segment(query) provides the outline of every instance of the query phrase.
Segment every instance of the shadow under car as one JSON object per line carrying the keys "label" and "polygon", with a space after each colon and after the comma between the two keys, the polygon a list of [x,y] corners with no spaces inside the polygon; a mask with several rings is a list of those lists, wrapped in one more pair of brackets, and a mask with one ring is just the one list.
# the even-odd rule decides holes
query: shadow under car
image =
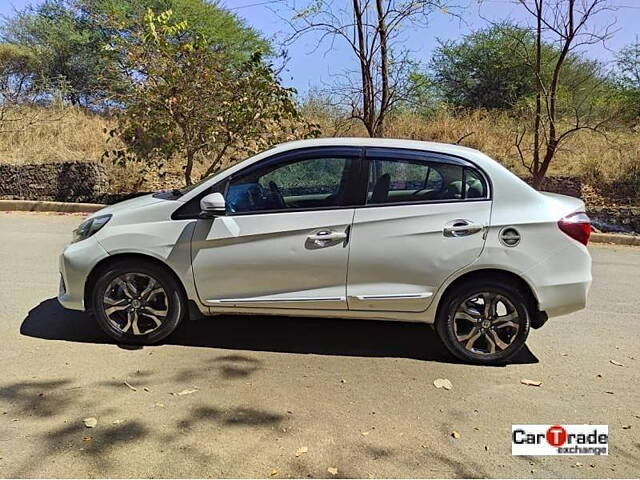
{"label": "shadow under car", "polygon": [[[370,357],[392,357],[451,363],[462,363],[447,351],[436,333],[429,325],[417,323],[345,319],[266,316],[222,315],[183,322],[181,326],[161,343],[176,345],[240,350]],[[31,310],[23,321],[20,330],[23,335],[49,340],[60,340],[87,343],[115,343],[86,313],[64,309],[54,297],[43,301]],[[514,364],[538,363],[536,356],[526,346],[507,363]],[[123,346],[123,348],[143,348],[139,347]]]}

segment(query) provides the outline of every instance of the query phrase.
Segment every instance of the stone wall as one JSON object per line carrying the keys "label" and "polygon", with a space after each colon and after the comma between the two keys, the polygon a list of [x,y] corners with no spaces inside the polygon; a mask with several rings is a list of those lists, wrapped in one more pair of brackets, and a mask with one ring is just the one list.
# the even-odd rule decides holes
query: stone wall
{"label": "stone wall", "polygon": [[[581,198],[582,194],[582,182],[580,177],[576,176],[547,176],[544,181],[541,190],[547,192],[560,194],[574,197]],[[523,178],[527,183],[531,183],[532,178]]]}
{"label": "stone wall", "polygon": [[590,207],[587,212],[592,220],[592,223],[595,227],[604,232],[615,232],[640,233],[640,207],[619,207]]}
{"label": "stone wall", "polygon": [[82,162],[66,162],[62,163],[34,164],[0,164],[0,199],[14,199],[77,202],[97,202],[108,192],[109,182],[104,167],[96,163]]}

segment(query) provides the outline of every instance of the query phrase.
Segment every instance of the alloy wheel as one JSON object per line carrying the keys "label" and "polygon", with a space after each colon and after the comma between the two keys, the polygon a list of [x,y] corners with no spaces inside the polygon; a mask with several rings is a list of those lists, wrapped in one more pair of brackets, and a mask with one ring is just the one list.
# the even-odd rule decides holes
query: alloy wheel
{"label": "alloy wheel", "polygon": [[125,273],[114,278],[107,287],[103,299],[103,307],[105,315],[112,326],[123,333],[133,333],[133,335],[146,335],[160,328],[165,321],[169,311],[169,302],[167,293],[160,283],[149,275],[140,273]]}
{"label": "alloy wheel", "polygon": [[486,291],[471,295],[459,303],[455,311],[453,320],[454,332],[457,342],[465,349],[473,353],[489,355],[506,350],[516,339],[520,326],[520,318],[517,310],[512,302],[503,295],[493,292]]}

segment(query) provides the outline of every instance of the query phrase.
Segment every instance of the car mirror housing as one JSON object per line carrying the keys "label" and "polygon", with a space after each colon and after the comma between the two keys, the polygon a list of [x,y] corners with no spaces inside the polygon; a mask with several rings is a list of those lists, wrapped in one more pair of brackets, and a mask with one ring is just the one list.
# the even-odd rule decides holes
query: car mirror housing
{"label": "car mirror housing", "polygon": [[207,195],[200,200],[200,204],[201,210],[200,216],[203,218],[214,218],[218,216],[226,215],[226,203],[224,197],[221,193],[216,192]]}

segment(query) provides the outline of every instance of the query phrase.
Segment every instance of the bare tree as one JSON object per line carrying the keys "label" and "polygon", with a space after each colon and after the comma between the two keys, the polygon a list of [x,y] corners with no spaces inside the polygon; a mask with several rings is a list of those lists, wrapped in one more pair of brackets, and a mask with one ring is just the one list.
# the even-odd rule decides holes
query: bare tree
{"label": "bare tree", "polygon": [[[581,47],[606,41],[613,33],[614,21],[598,29],[592,26],[593,19],[600,14],[614,9],[607,0],[516,0],[534,18],[535,48],[531,65],[536,81],[536,89],[534,110],[532,155],[530,162],[526,160],[522,145],[525,131],[516,135],[516,147],[523,163],[532,175],[534,188],[540,188],[555,155],[563,142],[579,130],[589,130],[602,133],[602,128],[607,124],[610,117],[597,109],[593,101],[596,90],[604,80],[604,76],[599,74],[599,66],[595,62],[581,74],[565,83],[568,100],[561,109],[559,96],[562,76],[568,63]],[[543,42],[551,43],[558,51],[551,63],[550,74],[546,74],[543,68],[542,48]],[[561,126],[561,112],[566,120]]]}
{"label": "bare tree", "polygon": [[337,102],[349,109],[351,117],[362,121],[369,135],[373,137],[384,137],[386,116],[394,106],[410,97],[411,83],[407,76],[413,65],[408,50],[402,46],[402,30],[411,26],[425,26],[430,15],[437,10],[447,12],[445,0],[339,0],[314,0],[308,8],[300,10],[293,9],[293,16],[284,19],[294,31],[284,43],[290,43],[309,33],[319,34],[315,51],[326,41],[333,47],[335,40],[345,41],[356,58],[359,69],[338,74],[336,83],[332,87],[332,93]]}

